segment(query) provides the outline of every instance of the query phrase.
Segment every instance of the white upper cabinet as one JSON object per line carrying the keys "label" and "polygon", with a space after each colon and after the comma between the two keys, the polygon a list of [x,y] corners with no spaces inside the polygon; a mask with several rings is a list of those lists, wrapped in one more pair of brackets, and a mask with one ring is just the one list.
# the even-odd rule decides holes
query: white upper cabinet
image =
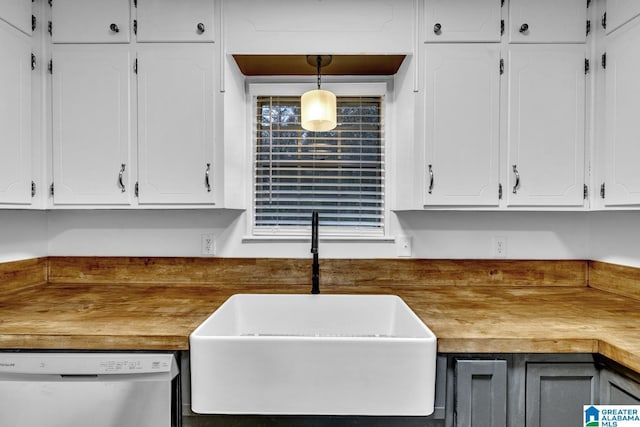
{"label": "white upper cabinet", "polygon": [[427,45],[425,51],[426,72],[425,89],[425,159],[426,179],[424,205],[469,206],[497,206],[499,202],[498,194],[499,178],[499,151],[500,53],[499,46],[485,45]]}
{"label": "white upper cabinet", "polygon": [[509,25],[510,42],[515,43],[584,43],[586,39],[587,4],[586,0],[510,0]]}
{"label": "white upper cabinet", "polygon": [[132,65],[131,56],[127,45],[59,45],[53,49],[53,155],[54,201],[55,205],[93,204],[128,205],[132,201],[134,190],[131,184],[135,171],[131,158],[132,135],[131,88]]}
{"label": "white upper cabinet", "polygon": [[137,0],[137,41],[142,42],[213,42],[215,34],[214,5],[214,0]]}
{"label": "white upper cabinet", "polygon": [[606,33],[608,34],[620,27],[624,24],[640,14],[640,1],[636,0],[607,0],[606,5]]}
{"label": "white upper cabinet", "polygon": [[28,35],[32,34],[32,0],[0,0],[0,19],[1,19],[17,28]]}
{"label": "white upper cabinet", "polygon": [[371,53],[389,54],[394,53],[410,53],[414,51],[415,39],[413,29],[417,19],[413,0],[281,0],[277,1],[251,0],[224,1],[224,26],[226,51],[232,53],[294,54],[327,53],[338,54]]}
{"label": "white upper cabinet", "polygon": [[606,133],[605,144],[606,159],[605,168],[605,193],[604,202],[606,206],[625,205],[640,205],[640,61],[640,20],[617,31],[607,38],[605,81],[606,81],[605,98]]}
{"label": "white upper cabinet", "polygon": [[505,192],[508,206],[583,206],[585,121],[585,50],[583,45],[511,46],[506,66],[508,71],[508,177]]}
{"label": "white upper cabinet", "polygon": [[138,55],[139,203],[144,204],[199,203],[213,203],[217,189],[214,184],[215,167],[219,167],[214,161],[214,61],[209,46],[200,44],[174,45],[153,44],[140,47]]}
{"label": "white upper cabinet", "polygon": [[501,38],[501,17],[502,11],[501,0],[425,0],[424,15],[425,42],[499,42]]}
{"label": "white upper cabinet", "polygon": [[31,111],[30,107],[31,95],[31,39],[27,36],[5,22],[0,21],[0,204],[31,204]]}
{"label": "white upper cabinet", "polygon": [[131,25],[129,0],[54,0],[52,4],[52,43],[128,43],[130,39],[130,29]]}

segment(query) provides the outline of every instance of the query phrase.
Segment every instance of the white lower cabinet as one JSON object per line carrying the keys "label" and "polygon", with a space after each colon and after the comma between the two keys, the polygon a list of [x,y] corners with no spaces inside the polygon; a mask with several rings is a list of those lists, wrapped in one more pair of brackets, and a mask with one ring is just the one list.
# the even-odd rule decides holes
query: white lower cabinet
{"label": "white lower cabinet", "polygon": [[500,60],[500,47],[489,45],[428,45],[425,50],[426,83],[425,88],[425,147],[426,186],[424,205],[477,206],[498,206],[499,164]]}
{"label": "white lower cabinet", "polygon": [[0,205],[7,204],[26,205],[31,203],[31,70],[31,38],[5,22],[0,20]]}
{"label": "white lower cabinet", "polygon": [[217,166],[214,162],[214,84],[213,79],[214,57],[209,44],[169,45],[160,45],[155,44],[138,47],[138,128],[139,204],[210,203],[215,202],[214,173]]}
{"label": "white lower cabinet", "polygon": [[605,146],[604,181],[601,193],[605,206],[627,206],[640,205],[640,170],[637,165],[640,158],[640,122],[638,114],[640,110],[640,56],[640,19],[626,25],[607,37],[605,80]]}
{"label": "white lower cabinet", "polygon": [[132,184],[135,171],[131,156],[133,143],[131,106],[133,66],[132,57],[128,45],[56,45],[53,51],[52,95],[53,103],[53,201],[55,205],[131,205],[134,193]]}
{"label": "white lower cabinet", "polygon": [[537,206],[580,207],[584,206],[585,120],[585,45],[535,45],[510,47],[506,66],[508,76],[507,147],[508,167],[505,192],[508,206]]}

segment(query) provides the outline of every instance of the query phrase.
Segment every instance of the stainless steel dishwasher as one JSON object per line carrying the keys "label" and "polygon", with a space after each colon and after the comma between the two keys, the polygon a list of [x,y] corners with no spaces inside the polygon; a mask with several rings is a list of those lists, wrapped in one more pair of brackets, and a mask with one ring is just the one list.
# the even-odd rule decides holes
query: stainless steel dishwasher
{"label": "stainless steel dishwasher", "polygon": [[0,426],[25,427],[172,427],[180,425],[178,370],[175,354],[170,353],[131,353],[109,352],[100,353],[76,352],[71,353],[49,352],[1,352],[0,357]]}

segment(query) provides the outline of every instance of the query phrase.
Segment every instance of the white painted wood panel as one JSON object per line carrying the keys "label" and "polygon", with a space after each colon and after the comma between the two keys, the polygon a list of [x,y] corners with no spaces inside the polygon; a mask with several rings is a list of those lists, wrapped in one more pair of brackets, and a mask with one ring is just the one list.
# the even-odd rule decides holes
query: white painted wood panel
{"label": "white painted wood panel", "polygon": [[352,0],[347,2],[343,0],[281,0],[275,3],[261,0],[236,0],[224,2],[224,23],[226,51],[230,53],[264,53],[299,54],[322,53],[342,54],[363,53],[413,53],[415,42],[414,30],[417,11],[414,10],[414,0]]}
{"label": "white painted wood panel", "polygon": [[502,9],[500,0],[426,0],[424,9],[425,37],[426,42],[499,42],[501,38],[501,17]]}
{"label": "white painted wood panel", "polygon": [[31,19],[32,15],[32,0],[0,0],[0,18],[17,28],[29,36],[32,34],[32,23]]}
{"label": "white painted wood panel", "polygon": [[130,29],[131,25],[129,0],[55,0],[52,4],[52,43],[128,43],[130,39]]}
{"label": "white painted wood panel", "polygon": [[[53,49],[53,173],[55,189],[54,201],[55,205],[68,204],[125,205],[131,204],[133,192],[132,179],[135,174],[135,168],[131,160],[132,134],[131,87],[132,63],[128,45],[59,45]],[[125,167],[122,177],[123,190],[118,179],[123,163]]]}
{"label": "white painted wood panel", "polygon": [[500,52],[498,46],[484,45],[428,45],[425,50],[426,78],[424,95],[425,105],[426,146],[424,164],[426,179],[424,205],[457,205],[498,206],[499,148],[500,74],[499,70]]}
{"label": "white painted wood panel", "polygon": [[142,42],[213,42],[215,38],[215,19],[214,8],[215,2],[211,0],[138,0],[137,7],[137,41]]}
{"label": "white painted wood panel", "polygon": [[605,81],[606,149],[605,174],[605,206],[636,205],[640,204],[640,66],[640,21],[631,26],[624,27],[607,37]]}
{"label": "white painted wood panel", "polygon": [[[585,74],[584,70],[585,50],[583,45],[544,45],[540,46],[517,46],[510,49],[506,66],[508,75],[508,178],[505,190],[508,206],[583,206],[585,122]],[[514,164],[520,177],[519,182],[513,169]]]}
{"label": "white painted wood panel", "polygon": [[31,107],[31,38],[4,22],[0,20],[0,204],[31,204]]}
{"label": "white painted wood panel", "polygon": [[[212,203],[217,190],[214,169],[221,166],[214,162],[214,96],[214,57],[208,45],[198,44],[155,44],[139,46],[138,58],[139,204]],[[207,167],[209,177],[207,186]]]}
{"label": "white painted wood panel", "polygon": [[606,33],[609,34],[640,14],[640,1],[636,0],[607,0],[606,5],[607,20]]}
{"label": "white painted wood panel", "polygon": [[[585,0],[510,0],[509,26],[510,42],[515,43],[584,43],[586,39],[587,4]],[[520,31],[523,25],[527,26],[527,31]]]}

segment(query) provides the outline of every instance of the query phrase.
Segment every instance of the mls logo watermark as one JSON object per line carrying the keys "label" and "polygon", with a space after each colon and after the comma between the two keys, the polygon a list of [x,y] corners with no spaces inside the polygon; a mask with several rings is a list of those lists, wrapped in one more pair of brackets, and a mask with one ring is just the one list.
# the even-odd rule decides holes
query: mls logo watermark
{"label": "mls logo watermark", "polygon": [[584,427],[640,427],[640,405],[584,405]]}

